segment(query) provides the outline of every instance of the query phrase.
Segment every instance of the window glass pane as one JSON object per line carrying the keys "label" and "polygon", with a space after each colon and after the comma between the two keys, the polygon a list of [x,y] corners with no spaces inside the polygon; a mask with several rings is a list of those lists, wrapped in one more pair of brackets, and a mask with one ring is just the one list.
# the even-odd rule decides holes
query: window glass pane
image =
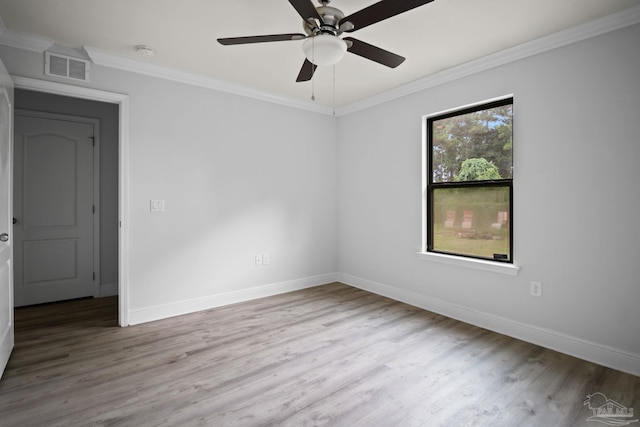
{"label": "window glass pane", "polygon": [[476,181],[512,178],[512,104],[509,104],[432,121],[432,159],[433,182],[455,182]]}
{"label": "window glass pane", "polygon": [[433,251],[457,254],[506,261],[510,261],[510,186],[491,186],[489,187],[437,188],[433,191],[434,206],[433,217]]}

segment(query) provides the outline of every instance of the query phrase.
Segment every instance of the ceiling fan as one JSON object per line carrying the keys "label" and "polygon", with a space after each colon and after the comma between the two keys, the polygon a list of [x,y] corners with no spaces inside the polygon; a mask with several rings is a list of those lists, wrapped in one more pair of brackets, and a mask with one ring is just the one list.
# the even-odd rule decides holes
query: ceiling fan
{"label": "ceiling fan", "polygon": [[327,5],[332,0],[318,0],[321,6],[315,8],[310,0],[288,0],[303,19],[303,24],[306,34],[294,33],[224,38],[219,38],[218,42],[223,45],[232,45],[295,40],[304,40],[302,48],[306,58],[296,80],[298,82],[311,80],[318,65],[332,65],[340,61],[347,51],[354,54],[394,69],[403,62],[406,58],[351,37],[339,38],[344,33],[350,33],[399,14],[429,3],[434,0],[382,0],[348,16],[338,9]]}

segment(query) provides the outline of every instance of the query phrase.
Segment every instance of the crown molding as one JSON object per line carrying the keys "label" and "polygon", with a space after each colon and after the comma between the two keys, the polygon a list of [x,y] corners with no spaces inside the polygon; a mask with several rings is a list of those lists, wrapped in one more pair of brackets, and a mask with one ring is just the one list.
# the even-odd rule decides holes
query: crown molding
{"label": "crown molding", "polygon": [[33,51],[38,53],[42,53],[54,44],[54,40],[48,37],[38,36],[13,30],[7,29],[0,16],[0,44],[16,48]]}
{"label": "crown molding", "polygon": [[[374,96],[340,107],[335,110],[331,107],[284,97],[280,95],[219,80],[206,76],[149,63],[104,51],[84,45],[84,50],[93,63],[102,66],[146,75],[238,95],[276,104],[328,115],[343,116],[359,111],[484,71],[539,54],[589,38],[640,23],[640,5],[632,8],[548,35],[540,38],[425,77]],[[0,17],[0,44],[41,53],[53,46],[54,41],[48,37],[36,36],[7,29]]]}
{"label": "crown molding", "polygon": [[632,8],[616,13],[542,37],[496,53],[442,71],[425,77],[382,93],[336,109],[336,116],[343,116],[375,106],[421,91],[431,88],[484,71],[539,54],[583,40],[640,23],[640,5]]}
{"label": "crown molding", "polygon": [[219,80],[213,78],[168,67],[149,63],[104,51],[88,46],[84,46],[84,50],[94,64],[102,66],[146,75],[178,82],[252,98],[281,105],[319,113],[332,115],[334,110],[330,107],[288,98],[275,94]]}
{"label": "crown molding", "polygon": [[54,40],[48,37],[38,36],[13,30],[4,29],[0,37],[0,43],[7,46],[21,49],[33,51],[38,53],[42,53],[48,49],[54,44]]}
{"label": "crown molding", "polygon": [[196,74],[144,62],[85,46],[85,50],[93,62],[99,65],[181,82],[283,105],[329,115],[343,116],[378,105],[468,76],[558,48],[609,32],[640,23],[640,5],[589,22],[566,29],[481,58],[425,77],[374,96],[338,108],[334,110],[330,107],[297,100]]}

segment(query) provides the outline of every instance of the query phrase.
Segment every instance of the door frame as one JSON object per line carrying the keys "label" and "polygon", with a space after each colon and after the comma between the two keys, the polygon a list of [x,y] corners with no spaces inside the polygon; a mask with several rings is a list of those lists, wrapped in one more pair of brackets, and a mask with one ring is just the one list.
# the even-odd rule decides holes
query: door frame
{"label": "door frame", "polygon": [[119,156],[118,161],[119,173],[119,201],[118,278],[118,319],[120,327],[129,326],[129,280],[130,274],[129,207],[129,96],[124,94],[36,79],[11,75],[15,88],[102,102],[118,104],[119,108]]}
{"label": "door frame", "polygon": [[[94,134],[93,141],[93,198],[92,203],[94,207],[93,220],[93,271],[94,275],[93,288],[93,297],[101,297],[101,293],[100,246],[100,141],[100,119],[67,114],[44,112],[29,109],[19,108],[14,108],[13,116],[19,115],[26,117],[57,120],[88,124],[92,125]],[[15,253],[14,255],[14,267],[15,265]]]}

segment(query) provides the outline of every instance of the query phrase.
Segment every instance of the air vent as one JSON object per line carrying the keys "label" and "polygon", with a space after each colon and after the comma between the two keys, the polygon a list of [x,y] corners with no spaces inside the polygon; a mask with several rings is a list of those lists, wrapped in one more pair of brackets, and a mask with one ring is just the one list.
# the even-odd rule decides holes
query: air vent
{"label": "air vent", "polygon": [[89,81],[89,61],[58,54],[47,52],[45,52],[45,74],[47,75],[61,77],[76,80]]}

